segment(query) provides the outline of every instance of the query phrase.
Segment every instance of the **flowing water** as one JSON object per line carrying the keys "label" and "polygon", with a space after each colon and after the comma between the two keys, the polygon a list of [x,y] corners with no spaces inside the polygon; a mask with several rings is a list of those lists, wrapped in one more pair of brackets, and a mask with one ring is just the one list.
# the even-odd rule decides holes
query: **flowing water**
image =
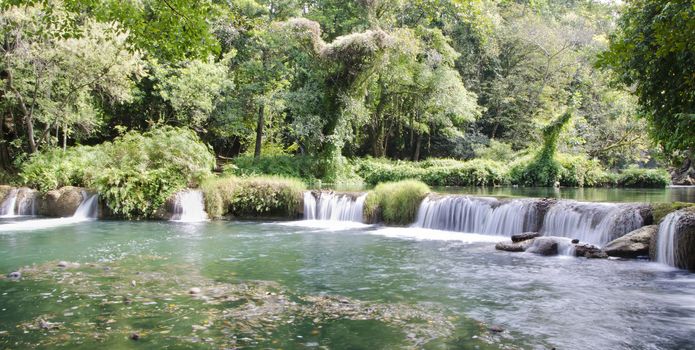
{"label": "flowing water", "polygon": [[86,221],[95,220],[98,216],[98,195],[94,194],[91,195],[86,192],[82,193],[83,200],[71,217],[47,219],[14,220],[10,220],[0,223],[0,233],[22,231],[29,231],[43,229],[47,229],[61,226],[81,223]]}
{"label": "flowing water", "polygon": [[676,250],[676,232],[678,223],[682,215],[680,212],[674,212],[667,215],[659,225],[659,232],[657,238],[656,260],[661,263],[671,266],[676,266],[677,261]]}
{"label": "flowing water", "polygon": [[37,213],[36,203],[35,198],[36,192],[27,188],[18,188],[20,189],[12,188],[0,204],[0,218],[11,218],[19,216],[35,216]]}
{"label": "flowing water", "polygon": [[[325,221],[326,226],[303,227],[310,221],[293,223],[207,222],[193,225],[170,222],[89,221],[34,231],[7,231],[0,235],[0,271],[7,273],[22,268],[21,280],[0,279],[0,348],[37,348],[104,349],[138,347],[149,348],[398,349],[402,348],[459,349],[693,349],[695,336],[695,275],[650,262],[594,260],[495,251],[495,235],[477,235],[415,228],[353,227]],[[501,334],[487,330],[493,324],[505,329]],[[193,287],[201,288],[200,297],[188,293]],[[140,340],[128,339],[135,332]]]}
{"label": "flowing water", "polygon": [[360,194],[355,197],[349,194],[341,194],[330,192],[318,192],[315,194],[307,190],[304,194],[304,219],[309,220],[351,221],[360,223],[363,222],[363,209],[367,193]]}
{"label": "flowing water", "polygon": [[172,221],[189,222],[197,222],[206,221],[208,217],[205,211],[203,192],[199,190],[186,190],[177,193],[175,197],[174,214],[172,217]]}

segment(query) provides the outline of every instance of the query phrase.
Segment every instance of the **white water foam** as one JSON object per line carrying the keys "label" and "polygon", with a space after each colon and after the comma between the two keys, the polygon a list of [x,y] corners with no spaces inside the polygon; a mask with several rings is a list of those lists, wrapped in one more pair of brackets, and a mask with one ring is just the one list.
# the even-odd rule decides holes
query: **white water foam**
{"label": "white water foam", "polygon": [[208,216],[205,210],[203,193],[199,190],[186,190],[176,193],[175,200],[174,214],[172,217],[172,221],[192,223],[190,222],[202,222],[208,220]]}

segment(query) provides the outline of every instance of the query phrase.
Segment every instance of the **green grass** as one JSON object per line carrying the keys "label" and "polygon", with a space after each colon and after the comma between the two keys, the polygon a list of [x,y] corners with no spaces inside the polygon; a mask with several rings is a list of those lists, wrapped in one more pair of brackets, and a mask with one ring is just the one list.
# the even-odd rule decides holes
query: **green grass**
{"label": "green grass", "polygon": [[429,186],[417,180],[404,180],[396,182],[381,183],[369,192],[365,201],[364,212],[367,222],[376,222],[380,220],[389,225],[406,225],[414,222],[419,206],[422,201],[430,192]]}
{"label": "green grass", "polygon": [[259,176],[243,177],[228,176],[211,178],[202,183],[201,187],[205,197],[206,210],[211,217],[218,218],[230,215],[237,217],[292,217],[296,216],[302,204],[302,194],[306,190],[306,186],[302,181],[297,179],[277,176]]}

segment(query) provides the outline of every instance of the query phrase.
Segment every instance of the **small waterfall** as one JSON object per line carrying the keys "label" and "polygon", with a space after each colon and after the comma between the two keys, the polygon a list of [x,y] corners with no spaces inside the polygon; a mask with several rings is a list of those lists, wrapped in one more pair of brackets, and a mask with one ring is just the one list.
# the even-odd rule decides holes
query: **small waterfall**
{"label": "small waterfall", "polygon": [[439,199],[434,199],[429,197],[425,198],[419,207],[416,222],[413,226],[423,228],[481,234],[509,236],[527,231],[533,224],[537,218],[533,200],[521,200],[501,201],[495,198],[458,196],[447,196]]}
{"label": "small waterfall", "polygon": [[677,231],[679,221],[683,213],[673,212],[666,216],[660,224],[658,229],[657,238],[656,260],[660,263],[675,267],[677,262],[676,249],[677,240],[675,236]]}
{"label": "small waterfall", "polygon": [[347,194],[338,194],[331,192],[320,192],[318,200],[310,191],[304,192],[304,220],[322,220],[345,221],[363,222],[363,212],[364,204],[367,194],[363,194],[355,198]]}
{"label": "small waterfall", "polygon": [[82,220],[95,219],[97,218],[98,210],[97,206],[98,202],[98,194],[90,195],[85,191],[83,191],[82,195],[84,199],[80,205],[76,210],[72,217],[74,219]]}
{"label": "small waterfall", "polygon": [[601,246],[642,226],[643,220],[638,206],[626,204],[598,203],[586,203],[570,201],[560,201],[550,208],[544,219],[541,231],[544,235],[558,236],[578,239],[583,242]]}
{"label": "small waterfall", "polygon": [[172,221],[187,222],[199,222],[206,221],[208,218],[205,210],[203,193],[199,190],[187,190],[176,193],[175,197],[174,214],[171,219]]}
{"label": "small waterfall", "polygon": [[15,210],[17,198],[18,190],[14,188],[10,190],[10,191],[0,205],[0,217],[5,217],[7,218],[16,216],[16,212]]}
{"label": "small waterfall", "polygon": [[35,196],[36,198],[36,192],[27,188],[22,188],[16,189],[12,188],[0,205],[0,217],[9,218],[19,216],[34,216],[37,212]]}

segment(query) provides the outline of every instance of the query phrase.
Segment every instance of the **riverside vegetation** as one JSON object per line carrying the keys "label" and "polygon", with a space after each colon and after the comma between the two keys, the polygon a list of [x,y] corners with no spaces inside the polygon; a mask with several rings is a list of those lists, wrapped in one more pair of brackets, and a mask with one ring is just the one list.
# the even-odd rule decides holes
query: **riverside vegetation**
{"label": "riverside vegetation", "polygon": [[[620,4],[591,1],[467,1],[407,2],[387,0],[350,2],[318,1],[307,4],[291,1],[166,1],[147,0],[140,2],[64,0],[31,1],[11,0],[0,5],[2,44],[0,67],[0,161],[3,182],[34,187],[44,192],[66,185],[85,186],[99,193],[113,212],[125,217],[150,217],[174,191],[202,185],[215,169],[236,177],[273,175],[313,182],[362,182],[371,185],[413,178],[432,186],[574,186],[663,187],[669,183],[668,167],[676,183],[691,184],[693,142],[692,91],[691,39],[678,34],[688,32],[693,9],[682,4],[665,7],[658,0]],[[254,204],[279,213],[274,203],[242,203],[232,195],[235,211]],[[239,185],[253,192],[264,186]],[[258,183],[278,181],[267,177]]]}

